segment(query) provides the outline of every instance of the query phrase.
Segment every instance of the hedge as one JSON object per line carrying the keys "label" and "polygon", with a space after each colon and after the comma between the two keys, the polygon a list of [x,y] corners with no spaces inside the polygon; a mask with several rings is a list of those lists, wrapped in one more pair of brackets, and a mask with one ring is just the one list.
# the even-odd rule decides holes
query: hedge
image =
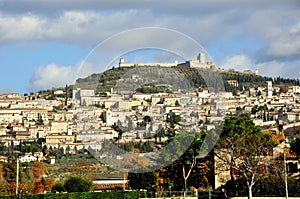
{"label": "hedge", "polygon": [[[120,198],[125,199],[138,199],[140,193],[136,191],[114,191],[110,192],[84,192],[70,193],[66,193],[54,194],[56,193],[42,194],[37,195],[31,194],[21,195],[21,199],[112,199],[116,199]],[[12,196],[1,196],[0,199],[17,199],[19,198],[15,195],[10,195]]]}

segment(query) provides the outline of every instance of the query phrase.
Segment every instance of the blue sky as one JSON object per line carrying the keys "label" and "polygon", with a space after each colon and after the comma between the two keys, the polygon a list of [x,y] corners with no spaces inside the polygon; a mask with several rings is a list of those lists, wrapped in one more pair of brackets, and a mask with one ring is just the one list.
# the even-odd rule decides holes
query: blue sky
{"label": "blue sky", "polygon": [[[82,64],[86,64],[86,58],[97,45],[112,36],[135,28],[152,27],[157,27],[175,30],[192,38],[204,47],[218,65],[223,68],[232,68],[238,70],[252,70],[259,69],[261,75],[300,78],[300,2],[296,0],[255,0],[251,1],[235,0],[218,0],[214,1],[206,0],[199,1],[195,0],[172,0],[160,1],[156,0],[148,1],[133,0],[122,3],[116,1],[80,0],[0,0],[0,92],[17,92],[22,94],[43,89],[47,89],[74,83],[79,69]],[[148,61],[172,61],[177,57],[169,53],[159,53],[159,51],[140,50],[125,55],[127,61],[143,60]],[[158,42],[163,42],[164,37],[155,36]],[[96,71],[86,69],[85,75]],[[123,40],[122,44],[127,45],[130,40]]]}

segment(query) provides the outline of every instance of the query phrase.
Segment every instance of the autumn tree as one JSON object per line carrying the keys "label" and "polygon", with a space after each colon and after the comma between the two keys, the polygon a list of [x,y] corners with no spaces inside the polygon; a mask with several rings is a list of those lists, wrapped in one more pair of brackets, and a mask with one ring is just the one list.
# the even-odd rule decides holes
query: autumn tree
{"label": "autumn tree", "polygon": [[35,162],[31,162],[29,165],[29,173],[31,177],[35,180],[40,180],[43,175],[44,175],[46,170],[47,170],[47,167],[45,163],[36,161]]}
{"label": "autumn tree", "polygon": [[225,122],[223,128],[223,132],[215,148],[216,163],[219,168],[224,168],[230,170],[231,181],[234,183],[235,179],[234,171],[237,171],[239,175],[245,178],[247,184],[248,190],[248,198],[252,198],[252,188],[255,183],[259,178],[261,171],[259,168],[260,165],[266,167],[270,162],[271,156],[270,158],[269,153],[274,146],[274,142],[272,141],[271,136],[267,134],[263,134],[259,128],[254,125],[253,121],[246,117],[238,117],[234,116],[225,119]]}

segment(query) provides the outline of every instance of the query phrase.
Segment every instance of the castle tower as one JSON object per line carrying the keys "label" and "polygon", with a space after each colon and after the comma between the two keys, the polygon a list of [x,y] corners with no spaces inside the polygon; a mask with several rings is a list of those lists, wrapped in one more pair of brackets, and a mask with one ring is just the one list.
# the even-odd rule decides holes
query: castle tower
{"label": "castle tower", "polygon": [[205,53],[199,53],[199,54],[197,58],[200,64],[206,64],[205,55]]}
{"label": "castle tower", "polygon": [[120,58],[119,63],[119,67],[121,67],[124,63],[124,58]]}

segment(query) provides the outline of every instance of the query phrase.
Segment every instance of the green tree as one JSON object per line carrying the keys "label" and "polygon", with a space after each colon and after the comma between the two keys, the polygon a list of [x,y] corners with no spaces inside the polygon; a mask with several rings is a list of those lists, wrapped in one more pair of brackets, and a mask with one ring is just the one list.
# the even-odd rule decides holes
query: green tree
{"label": "green tree", "polygon": [[181,119],[180,115],[176,115],[175,113],[171,113],[167,115],[166,124],[166,129],[168,133],[169,136],[171,137],[175,136],[176,132],[176,126],[178,126],[180,121],[181,121]]}
{"label": "green tree", "polygon": [[295,152],[298,157],[300,156],[300,138],[295,138],[297,139],[293,139],[291,143],[291,148],[293,152]]}
{"label": "green tree", "polygon": [[[191,176],[191,174],[195,174],[197,166],[199,166],[197,161],[203,141],[203,137],[207,134],[202,130],[201,134],[187,133],[181,132],[174,137],[169,139],[164,145],[168,145],[171,149],[172,153],[169,151],[163,152],[161,157],[163,163],[174,162],[162,170],[162,174],[164,178],[173,182],[176,189],[182,189],[187,192],[188,185],[188,181]],[[177,180],[181,178],[183,180]]]}
{"label": "green tree", "polygon": [[124,132],[124,130],[122,130],[119,126],[119,124],[118,126],[115,122],[112,126],[113,129],[117,132],[118,132],[118,135],[117,140],[120,140],[121,139]]}
{"label": "green tree", "polygon": [[150,190],[154,188],[157,182],[157,176],[155,172],[147,172],[145,173],[128,173],[128,178],[130,187],[133,189],[143,189]]}
{"label": "green tree", "polygon": [[270,150],[274,147],[274,143],[271,138],[270,134],[263,134],[259,128],[255,126],[252,120],[245,116],[241,117],[231,116],[233,117],[226,118],[223,128],[223,132],[220,139],[215,147],[215,156],[217,157],[217,161],[219,165],[223,165],[230,170],[231,180],[234,185],[235,181],[234,170],[236,170],[239,174],[241,176],[245,178],[248,190],[248,198],[252,198],[252,188],[253,186],[259,178],[261,172],[259,169],[259,165],[262,165],[266,167],[271,163],[270,159],[266,157],[268,157]]}
{"label": "green tree", "polygon": [[89,179],[79,176],[71,176],[65,181],[64,188],[65,188],[67,192],[87,192],[91,191],[93,184],[93,182]]}
{"label": "green tree", "polygon": [[58,192],[62,192],[66,191],[64,185],[65,184],[61,182],[58,182],[54,183],[52,187],[52,191]]}
{"label": "green tree", "polygon": [[147,116],[144,117],[143,120],[145,123],[150,123],[152,121],[151,117],[147,115]]}

